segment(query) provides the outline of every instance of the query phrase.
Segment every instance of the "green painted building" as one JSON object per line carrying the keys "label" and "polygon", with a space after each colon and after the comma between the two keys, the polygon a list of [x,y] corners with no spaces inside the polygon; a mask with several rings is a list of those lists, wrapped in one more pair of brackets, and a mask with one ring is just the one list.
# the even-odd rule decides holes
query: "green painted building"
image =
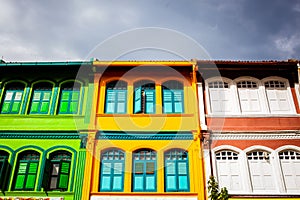
{"label": "green painted building", "polygon": [[88,93],[93,92],[93,75],[91,62],[5,62],[1,59],[0,66],[0,199],[70,199],[81,199],[86,153],[85,149],[88,126],[90,119],[90,109],[92,98],[88,98]]}

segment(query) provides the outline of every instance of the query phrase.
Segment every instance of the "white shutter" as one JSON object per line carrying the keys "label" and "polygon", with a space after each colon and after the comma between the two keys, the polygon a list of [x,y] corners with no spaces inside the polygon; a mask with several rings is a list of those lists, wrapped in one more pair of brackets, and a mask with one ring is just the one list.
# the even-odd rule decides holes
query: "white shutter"
{"label": "white shutter", "polygon": [[266,89],[267,96],[270,109],[271,113],[290,113],[291,111],[291,107],[289,101],[288,95],[288,91],[287,90],[271,89]]}
{"label": "white shutter", "polygon": [[217,163],[217,170],[220,187],[225,187],[230,191],[228,192],[236,191],[240,191],[241,189],[241,182],[240,175],[239,162],[236,160],[218,160]]}
{"label": "white shutter", "polygon": [[232,112],[232,108],[231,95],[230,90],[227,88],[209,88],[210,100],[212,113],[217,114],[215,113],[219,113]]}
{"label": "white shutter", "polygon": [[241,109],[242,113],[254,113],[261,112],[261,107],[259,99],[258,89],[253,89],[239,88],[238,91],[240,101]]}

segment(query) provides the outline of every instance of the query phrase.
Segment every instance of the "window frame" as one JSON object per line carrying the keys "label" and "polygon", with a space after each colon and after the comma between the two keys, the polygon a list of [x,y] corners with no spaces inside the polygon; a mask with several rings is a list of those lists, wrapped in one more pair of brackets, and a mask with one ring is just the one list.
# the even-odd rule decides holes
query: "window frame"
{"label": "window frame", "polygon": [[[13,188],[17,191],[23,191],[21,190],[28,191],[34,191],[36,186],[36,183],[38,179],[38,175],[40,160],[40,153],[36,151],[32,150],[27,150],[22,152],[18,155],[18,159],[15,171]],[[35,176],[32,187],[28,187],[27,185],[29,176]],[[24,176],[22,186],[17,186],[18,182],[18,178],[22,176]],[[30,172],[31,169],[30,168],[34,163],[36,167],[35,170],[35,172]],[[24,170],[19,167],[23,166],[22,168],[25,166],[25,171],[20,172],[20,170]],[[22,156],[28,156],[29,158],[22,159]]]}
{"label": "window frame", "polygon": [[[29,114],[49,114],[51,110],[53,98],[53,92],[54,84],[51,82],[45,81],[41,81],[43,82],[40,82],[33,84],[32,88],[32,92],[29,110]],[[44,103],[48,103],[48,106],[47,111],[41,111]],[[32,111],[33,103],[37,103],[38,105],[37,111]],[[35,98],[36,92],[40,92],[40,96],[38,100],[36,99]],[[49,98],[45,100],[44,97],[46,93],[50,93],[49,96]],[[46,88],[48,89],[45,89]]]}
{"label": "window frame", "polygon": [[[180,149],[170,149],[164,153],[164,168],[165,188],[165,192],[189,192],[190,190],[190,186],[189,169],[189,165],[188,152],[184,150]],[[174,189],[168,188],[168,177],[169,177],[174,175],[175,187]],[[173,160],[173,159],[168,160],[167,158],[167,154],[171,154],[170,156],[173,156],[171,152],[175,152],[175,156],[179,156],[181,157],[185,156],[187,158],[185,159],[177,159]],[[187,185],[185,186],[188,188],[184,189],[181,189],[180,186],[180,177],[186,177],[186,181]],[[186,173],[182,175],[179,174],[180,171],[179,166],[180,163],[184,163],[186,168]],[[168,174],[169,166],[170,163],[174,164],[174,173]],[[181,152],[181,155],[176,155],[176,153],[178,150],[180,154]]]}
{"label": "window frame", "polygon": [[[81,108],[82,96],[83,90],[83,86],[81,82],[75,81],[66,81],[62,83],[61,83],[59,88],[60,88],[59,96],[58,101],[58,109],[57,113],[60,115],[62,115],[67,114],[67,115],[71,114],[75,115],[80,113]],[[67,105],[66,111],[61,111],[63,103]],[[78,103],[76,107],[71,105],[74,103]],[[73,99],[73,96],[76,94],[76,96],[79,96],[75,99]],[[68,98],[64,99],[65,98],[64,95],[67,94]],[[76,112],[71,110],[75,108],[76,108]],[[63,88],[65,87],[66,89]],[[72,84],[72,88],[71,86]]]}
{"label": "window frame", "polygon": [[[155,114],[156,110],[155,108],[156,102],[156,86],[154,82],[152,81],[146,80],[142,80],[137,82],[134,84],[134,104],[133,113],[136,114],[142,113],[143,114]],[[148,97],[149,95],[150,99],[152,94],[152,102]],[[151,107],[152,109],[152,111],[148,111]]]}
{"label": "window frame", "polygon": [[[24,100],[26,93],[26,83],[18,81],[13,81],[6,83],[4,86],[2,98],[1,107],[1,114],[21,114],[24,102]],[[10,104],[9,105],[8,111],[5,111],[4,113],[3,109],[6,103]],[[13,111],[14,105],[14,103],[18,103],[18,111]],[[8,92],[12,93],[10,99],[6,101]],[[17,93],[21,93],[21,97],[16,100],[16,98],[15,100]]]}
{"label": "window frame", "polygon": [[[123,192],[124,190],[124,179],[125,173],[124,175],[125,161],[125,152],[119,149],[108,149],[110,150],[103,151],[101,154],[101,158],[99,184],[99,192]],[[103,188],[103,180],[104,178],[108,178],[110,183],[109,188],[110,189],[107,189]],[[115,178],[121,178],[121,188],[115,188],[114,186],[115,182]],[[104,173],[106,164],[110,164],[110,173],[106,174]],[[117,168],[115,168],[116,164],[121,164],[121,173],[114,173],[118,170],[114,170]],[[119,159],[114,159],[110,160],[108,156],[113,156],[113,158],[119,157],[117,158]],[[107,156],[107,159],[103,159],[106,158]]]}
{"label": "window frame", "polygon": [[[184,85],[182,82],[175,80],[171,80],[164,82],[161,87],[162,89],[162,99],[163,113],[168,114],[180,114],[185,112],[185,110],[184,105],[185,107],[184,100]],[[181,109],[180,111],[177,111],[176,104],[180,105]],[[171,106],[170,108],[166,105],[168,104]],[[169,97],[169,98],[166,97],[170,96]]]}
{"label": "window frame", "polygon": [[[157,152],[151,149],[139,149],[135,151],[134,151],[132,155],[132,191],[135,192],[156,192],[157,190],[157,171],[156,173],[157,167]],[[154,189],[147,189],[147,178],[149,178],[153,179],[153,184]],[[140,160],[140,158],[144,158],[146,157],[148,152],[150,153],[150,160],[142,159]],[[138,186],[138,183],[142,183],[142,188],[136,188],[136,183]],[[153,170],[147,171],[152,167],[148,164],[153,164]],[[142,179],[142,181],[141,182],[136,182],[137,178]],[[137,164],[140,164],[139,168],[137,169]],[[142,170],[140,171],[136,171],[140,170],[140,166],[142,166]],[[139,159],[134,159],[136,155]],[[156,159],[151,159],[154,158]]]}
{"label": "window frame", "polygon": [[[128,99],[127,101],[128,88],[128,84],[126,81],[120,80],[115,80],[106,83],[105,96],[105,100],[104,113],[107,114],[126,114],[127,112],[127,107]],[[124,104],[124,108],[122,111],[118,111],[119,108],[117,107],[121,104]],[[120,96],[123,96],[124,98],[123,100]],[[111,104],[111,106],[108,105]],[[112,106],[112,110],[111,108]]]}

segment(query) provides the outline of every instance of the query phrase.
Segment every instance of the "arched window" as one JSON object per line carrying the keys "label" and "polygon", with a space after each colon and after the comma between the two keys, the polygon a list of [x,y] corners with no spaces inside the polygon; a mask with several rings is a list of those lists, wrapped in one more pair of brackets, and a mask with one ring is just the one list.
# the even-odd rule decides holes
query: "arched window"
{"label": "arched window", "polygon": [[52,95],[52,90],[53,86],[51,83],[47,82],[42,82],[44,83],[38,83],[34,85],[33,90],[31,101],[30,112],[30,114],[48,114],[50,109],[50,103]]}
{"label": "arched window", "polygon": [[247,152],[247,157],[250,171],[250,175],[252,186],[254,192],[261,191],[274,191],[275,189],[275,181],[273,173],[272,166],[270,160],[270,153],[266,151],[260,150],[256,151],[255,151],[248,153]]}
{"label": "arched window", "polygon": [[70,152],[61,150],[60,151],[56,151],[50,154],[49,158],[47,161],[45,168],[44,186],[45,190],[59,190],[64,191],[68,190],[69,180],[70,174],[71,168],[70,170],[71,164],[72,155]]}
{"label": "arched window", "polygon": [[23,83],[17,82],[12,82],[14,83],[10,83],[5,86],[5,93],[4,98],[2,102],[2,106],[1,111],[2,114],[19,114],[21,110],[24,92],[25,86]]}
{"label": "arched window", "polygon": [[127,104],[127,83],[123,81],[113,81],[106,84],[106,98],[105,109],[105,113],[117,113],[121,114],[122,113],[126,113],[127,109],[126,110]]}
{"label": "arched window", "polygon": [[291,150],[284,150],[286,151],[279,152],[279,157],[281,165],[284,181],[287,193],[288,192],[300,192],[300,152],[298,152]]}
{"label": "arched window", "polygon": [[287,81],[272,79],[264,82],[269,108],[271,113],[280,114],[284,114],[293,113],[292,105],[294,105],[294,104],[292,100],[289,96],[289,92],[287,88]]}
{"label": "arched window", "polygon": [[163,83],[162,87],[163,103],[163,112],[166,113],[183,113],[184,111],[184,101],[183,88],[183,84],[177,81],[175,81],[171,80],[173,81],[168,81],[164,83]]}
{"label": "arched window", "polygon": [[9,153],[5,151],[1,150],[0,151],[0,190],[2,190],[6,185],[6,178],[8,171],[8,167],[9,169],[8,163]]}
{"label": "arched window", "polygon": [[109,150],[102,153],[101,156],[101,164],[100,169],[101,173],[100,178],[100,186],[99,190],[102,192],[105,191],[110,192],[123,191],[124,187],[124,165],[125,155],[123,151],[116,149],[112,149],[114,150]]}
{"label": "arched window", "polygon": [[223,150],[218,152],[217,152],[215,156],[216,158],[216,163],[217,175],[219,183],[221,187],[225,187],[230,191],[228,192],[236,191],[240,191],[242,187],[242,182],[240,172],[240,162],[238,159],[238,155],[237,153],[230,150]]}
{"label": "arched window", "polygon": [[142,150],[138,150],[133,153],[133,191],[136,192],[154,192],[157,190],[156,187],[157,186],[156,181],[156,152],[152,150],[148,149],[140,149]]}
{"label": "arched window", "polygon": [[81,84],[77,82],[67,82],[63,84],[62,83],[61,88],[59,104],[59,109],[58,113],[61,114],[78,114],[79,111],[80,95]]}
{"label": "arched window", "polygon": [[237,81],[238,94],[241,110],[242,113],[258,113],[262,112],[262,106],[260,101],[261,101],[259,94],[259,87],[258,82],[255,81],[250,79],[250,78],[245,79],[247,80],[242,80],[238,82]]}
{"label": "arched window", "polygon": [[155,83],[151,81],[142,80],[144,81],[142,81],[137,82],[134,86],[135,90],[134,95],[134,113],[155,113]]}
{"label": "arched window", "polygon": [[165,164],[165,191],[168,192],[188,192],[189,190],[189,179],[188,154],[186,151],[178,149],[173,149],[166,152],[165,152],[164,156]]}
{"label": "arched window", "polygon": [[15,180],[14,189],[17,190],[26,190],[33,191],[35,187],[36,182],[40,156],[41,155],[37,152],[32,150],[28,150],[23,152],[19,154],[18,159],[18,161],[15,172]]}
{"label": "arched window", "polygon": [[232,99],[233,99],[232,96],[229,83],[222,80],[213,80],[215,81],[208,82],[208,87],[210,103],[211,111],[212,114],[220,114],[231,113],[234,105]]}

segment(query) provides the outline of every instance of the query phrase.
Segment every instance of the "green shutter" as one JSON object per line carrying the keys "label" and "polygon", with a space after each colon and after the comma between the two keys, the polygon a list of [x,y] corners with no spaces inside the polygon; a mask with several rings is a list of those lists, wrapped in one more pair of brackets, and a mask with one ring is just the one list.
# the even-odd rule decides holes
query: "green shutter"
{"label": "green shutter", "polygon": [[10,108],[10,102],[4,102],[2,108],[2,113],[6,113],[9,112]]}
{"label": "green shutter", "polygon": [[70,112],[73,113],[77,113],[78,107],[78,102],[71,102],[70,105]]}
{"label": "green shutter", "polygon": [[17,175],[15,186],[15,189],[23,189],[24,182],[25,178],[25,175]]}
{"label": "green shutter", "polygon": [[60,107],[60,113],[66,113],[68,110],[68,102],[61,102]]}
{"label": "green shutter", "polygon": [[70,92],[68,91],[62,91],[62,95],[61,100],[65,101],[69,101],[69,96]]}
{"label": "green shutter", "polygon": [[44,113],[48,113],[49,107],[49,102],[42,102],[41,108],[40,112]]}
{"label": "green shutter", "polygon": [[12,113],[19,113],[21,103],[19,102],[14,102],[12,106]]}
{"label": "green shutter", "polygon": [[36,175],[34,174],[29,174],[27,177],[25,188],[28,189],[34,189],[36,179]]}
{"label": "green shutter", "polygon": [[64,160],[60,161],[60,165],[59,180],[58,188],[61,189],[63,189],[67,190],[68,188],[69,176],[70,166],[70,162],[68,161],[62,161]]}
{"label": "green shutter", "polygon": [[39,111],[38,110],[39,102],[33,102],[32,101],[31,112],[35,113]]}
{"label": "green shutter", "polygon": [[72,101],[78,101],[79,99],[79,91],[73,91],[72,94]]}

